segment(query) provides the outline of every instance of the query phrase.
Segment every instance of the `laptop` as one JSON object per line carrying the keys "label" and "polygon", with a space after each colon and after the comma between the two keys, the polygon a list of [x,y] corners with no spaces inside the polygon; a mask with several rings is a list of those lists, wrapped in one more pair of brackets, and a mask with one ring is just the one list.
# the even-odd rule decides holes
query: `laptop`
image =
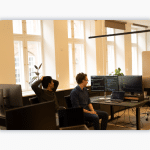
{"label": "laptop", "polygon": [[125,91],[113,91],[111,97],[111,101],[123,102],[124,100]]}
{"label": "laptop", "polygon": [[87,126],[84,123],[84,117],[83,108],[69,108],[67,109],[60,110],[58,111],[59,119],[59,126],[60,128],[58,129],[63,130],[88,130]]}
{"label": "laptop", "polygon": [[55,109],[55,105],[54,101],[48,101],[50,102],[46,102],[30,105],[13,109],[7,110],[6,111],[6,126],[7,130],[55,130],[57,129],[56,124]]}

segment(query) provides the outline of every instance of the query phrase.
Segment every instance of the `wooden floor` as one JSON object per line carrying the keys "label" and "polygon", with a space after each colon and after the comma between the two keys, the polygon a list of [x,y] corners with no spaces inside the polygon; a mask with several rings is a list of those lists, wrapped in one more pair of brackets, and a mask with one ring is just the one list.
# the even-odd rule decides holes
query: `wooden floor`
{"label": "wooden floor", "polygon": [[[136,130],[136,108],[132,108],[125,110],[115,114],[114,117],[121,116],[121,117],[110,122],[108,122],[107,129],[108,130]],[[146,112],[150,112],[150,107],[144,107],[140,108],[140,120],[141,130],[150,130],[150,114],[149,114],[148,118],[146,113]],[[90,130],[93,130],[93,127],[91,127]],[[148,119],[148,120],[145,119],[149,118]]]}

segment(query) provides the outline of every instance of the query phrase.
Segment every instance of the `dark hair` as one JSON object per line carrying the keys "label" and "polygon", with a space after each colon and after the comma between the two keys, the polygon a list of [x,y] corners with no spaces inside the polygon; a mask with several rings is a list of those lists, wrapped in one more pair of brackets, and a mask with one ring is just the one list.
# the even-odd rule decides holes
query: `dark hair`
{"label": "dark hair", "polygon": [[80,84],[82,83],[82,79],[83,81],[87,75],[88,74],[80,73],[79,74],[78,73],[76,77],[76,81],[79,85]]}
{"label": "dark hair", "polygon": [[51,83],[52,79],[52,77],[50,76],[45,76],[44,78],[43,76],[42,84],[43,88],[47,88],[49,83]]}

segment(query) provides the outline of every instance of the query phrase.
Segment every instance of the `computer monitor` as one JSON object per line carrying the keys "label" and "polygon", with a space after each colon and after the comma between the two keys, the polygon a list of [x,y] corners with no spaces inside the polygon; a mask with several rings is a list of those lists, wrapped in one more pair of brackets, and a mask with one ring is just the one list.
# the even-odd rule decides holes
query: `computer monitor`
{"label": "computer monitor", "polygon": [[119,91],[131,92],[131,95],[134,95],[134,93],[141,93],[143,92],[142,87],[142,76],[138,76],[137,74],[137,76],[133,75],[134,76],[130,76],[126,75],[128,76],[118,76],[119,84]]}
{"label": "computer monitor", "polygon": [[105,92],[118,91],[118,76],[91,76],[91,91],[101,91]]}
{"label": "computer monitor", "polygon": [[118,91],[118,76],[105,76],[105,91],[108,92],[114,91]]}
{"label": "computer monitor", "polygon": [[0,102],[1,100],[0,104],[3,105],[3,104],[7,107],[19,107],[23,106],[22,94],[21,85],[15,84],[0,84],[0,88],[3,93],[1,93],[3,96],[3,100],[1,95]]}
{"label": "computer monitor", "polygon": [[105,76],[91,76],[91,91],[105,91]]}
{"label": "computer monitor", "polygon": [[6,110],[6,126],[7,130],[54,130],[57,128],[56,125],[55,109],[55,105],[54,101],[48,101],[50,102],[46,102],[30,105],[13,109],[10,109]]}

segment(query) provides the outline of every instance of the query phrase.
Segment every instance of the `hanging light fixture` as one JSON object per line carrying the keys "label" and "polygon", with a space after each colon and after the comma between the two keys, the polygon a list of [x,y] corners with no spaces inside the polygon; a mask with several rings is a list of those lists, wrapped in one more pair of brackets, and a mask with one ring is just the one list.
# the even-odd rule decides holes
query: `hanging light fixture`
{"label": "hanging light fixture", "polygon": [[98,38],[105,37],[114,36],[123,35],[132,34],[139,33],[150,32],[150,30],[139,30],[141,31],[128,32],[120,33],[112,34],[102,35],[94,36],[90,36],[89,39],[94,38]]}

